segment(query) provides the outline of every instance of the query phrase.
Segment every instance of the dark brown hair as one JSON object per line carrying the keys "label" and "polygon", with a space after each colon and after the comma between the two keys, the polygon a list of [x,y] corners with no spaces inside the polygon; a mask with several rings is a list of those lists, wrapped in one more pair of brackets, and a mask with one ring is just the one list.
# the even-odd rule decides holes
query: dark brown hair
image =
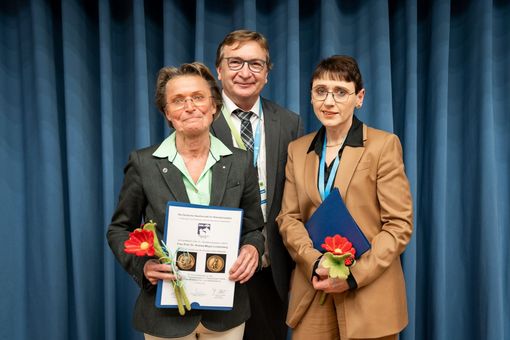
{"label": "dark brown hair", "polygon": [[354,82],[355,86],[355,93],[357,94],[363,87],[363,80],[357,63],[355,59],[349,56],[343,55],[334,55],[319,62],[312,75],[311,86],[312,86],[315,79],[326,79],[339,80],[349,82]]}
{"label": "dark brown hair", "polygon": [[[182,76],[198,76],[204,79],[208,83],[216,108],[215,118],[221,113],[221,109],[223,104],[221,92],[214,77],[208,67],[199,62],[195,62],[191,63],[185,63],[177,67],[164,67],[160,69],[158,73],[156,85],[155,102],[158,109],[165,116],[166,98],[166,84],[172,79]],[[170,121],[169,123],[172,128]]]}
{"label": "dark brown hair", "polygon": [[254,41],[258,43],[262,49],[266,52],[266,62],[268,70],[271,70],[272,66],[269,54],[269,46],[267,40],[263,35],[259,33],[254,31],[244,30],[238,30],[231,32],[225,37],[218,47],[217,49],[215,66],[218,67],[223,59],[223,50],[225,46],[231,46],[237,43],[236,49],[240,47],[245,43],[250,41]]}

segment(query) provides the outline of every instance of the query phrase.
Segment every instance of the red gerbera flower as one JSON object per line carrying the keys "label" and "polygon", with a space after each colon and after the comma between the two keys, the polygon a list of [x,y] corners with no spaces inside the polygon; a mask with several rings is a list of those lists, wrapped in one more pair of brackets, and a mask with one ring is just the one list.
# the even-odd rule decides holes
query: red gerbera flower
{"label": "red gerbera flower", "polygon": [[125,247],[124,251],[127,253],[134,254],[137,256],[154,256],[155,252],[154,247],[154,236],[153,232],[149,230],[140,229],[136,229],[129,234],[129,239],[125,241],[124,246]]}
{"label": "red gerbera flower", "polygon": [[355,254],[355,250],[352,246],[352,243],[348,241],[348,239],[337,234],[332,237],[329,236],[325,238],[325,243],[321,245],[323,249],[335,255],[342,255],[348,253],[354,256]]}

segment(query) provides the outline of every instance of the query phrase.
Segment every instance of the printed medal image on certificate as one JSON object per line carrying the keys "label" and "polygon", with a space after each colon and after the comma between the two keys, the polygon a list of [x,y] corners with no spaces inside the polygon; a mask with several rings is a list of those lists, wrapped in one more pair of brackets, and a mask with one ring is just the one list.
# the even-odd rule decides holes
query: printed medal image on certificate
{"label": "printed medal image on certificate", "polygon": [[[176,267],[184,283],[184,288],[193,309],[207,309],[230,310],[233,306],[235,282],[228,279],[230,269],[238,256],[243,210],[236,208],[206,206],[177,202],[168,202],[167,206],[164,241],[170,253],[174,258]],[[177,302],[171,281],[158,281],[156,306],[160,308],[177,308]]]}

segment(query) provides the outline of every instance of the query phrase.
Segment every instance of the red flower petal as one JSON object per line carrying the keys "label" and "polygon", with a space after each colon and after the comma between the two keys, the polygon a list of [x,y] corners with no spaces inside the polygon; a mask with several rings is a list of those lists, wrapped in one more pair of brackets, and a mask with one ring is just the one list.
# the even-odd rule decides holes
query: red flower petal
{"label": "red flower petal", "polygon": [[152,231],[140,229],[137,229],[129,234],[129,239],[125,241],[124,246],[124,251],[127,253],[134,254],[137,256],[153,256],[155,251],[154,250],[154,235]]}
{"label": "red flower petal", "polygon": [[346,238],[338,234],[337,234],[332,237],[328,236],[325,238],[325,242],[320,246],[325,250],[335,255],[340,255],[348,253],[355,255],[355,250],[352,246],[352,243]]}

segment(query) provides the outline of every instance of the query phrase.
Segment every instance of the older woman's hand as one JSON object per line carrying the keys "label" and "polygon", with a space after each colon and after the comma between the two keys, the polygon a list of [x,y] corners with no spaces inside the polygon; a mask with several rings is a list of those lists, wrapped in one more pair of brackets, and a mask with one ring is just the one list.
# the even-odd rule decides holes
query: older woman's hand
{"label": "older woman's hand", "polygon": [[175,280],[175,276],[172,272],[172,267],[167,264],[161,264],[158,260],[152,259],[145,263],[143,270],[144,274],[147,279],[152,285],[156,285],[159,280],[166,280],[168,281]]}
{"label": "older woman's hand", "polygon": [[346,280],[342,280],[337,278],[329,278],[329,269],[318,267],[316,271],[320,278],[318,278],[315,276],[313,277],[312,282],[314,289],[323,291],[326,293],[341,293],[348,290],[349,286]]}
{"label": "older woman's hand", "polygon": [[259,255],[257,250],[254,246],[250,245],[245,245],[241,247],[239,255],[237,259],[230,270],[229,275],[230,273],[229,279],[233,281],[238,281],[242,284],[248,281],[252,277],[256,270],[258,265]]}

